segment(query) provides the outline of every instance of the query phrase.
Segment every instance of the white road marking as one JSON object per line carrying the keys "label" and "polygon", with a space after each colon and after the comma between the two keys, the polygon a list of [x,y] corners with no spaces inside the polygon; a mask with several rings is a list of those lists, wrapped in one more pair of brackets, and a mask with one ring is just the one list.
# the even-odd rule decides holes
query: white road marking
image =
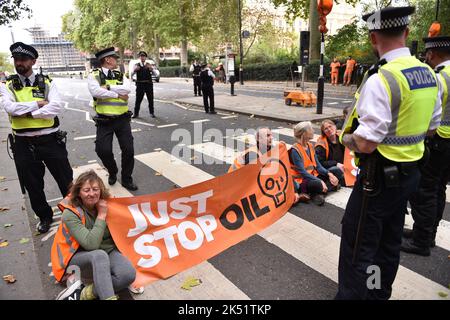
{"label": "white road marking", "polygon": [[232,115],[230,116],[226,116],[220,118],[222,119],[227,119],[236,118],[239,116],[237,115]]}
{"label": "white road marking", "polygon": [[200,123],[207,122],[211,121],[208,119],[203,119],[199,120],[195,120],[189,122],[196,124],[194,123]]}
{"label": "white road marking", "polygon": [[164,128],[178,126],[178,124],[174,124],[176,123],[172,124],[169,124],[165,125],[157,126],[157,128]]}
{"label": "white road marking", "polygon": [[[83,140],[92,139],[96,138],[96,135],[91,135],[87,136],[76,137],[72,140],[76,141]],[[139,129],[134,129],[130,130],[134,133],[139,132],[143,131],[142,130],[138,128]]]}
{"label": "white road marking", "polygon": [[[450,222],[445,220],[441,220],[438,227],[438,231],[436,235],[436,245],[450,252]],[[333,192],[326,196],[326,202],[327,202],[343,209],[345,209],[347,203],[351,193],[353,189],[349,188],[342,188],[337,192]],[[410,213],[405,218],[405,227],[411,229],[414,222]],[[408,213],[410,210],[408,207]]]}
{"label": "white road marking", "polygon": [[154,127],[156,126],[153,124],[148,123],[140,121],[134,120],[130,121],[133,123],[135,123],[147,126]]}

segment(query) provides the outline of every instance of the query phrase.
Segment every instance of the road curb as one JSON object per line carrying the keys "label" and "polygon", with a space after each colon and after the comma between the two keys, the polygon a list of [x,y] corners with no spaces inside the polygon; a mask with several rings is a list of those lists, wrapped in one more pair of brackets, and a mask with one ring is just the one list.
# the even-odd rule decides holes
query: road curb
{"label": "road curb", "polygon": [[[298,122],[297,120],[278,117],[251,112],[244,110],[230,110],[216,105],[215,110],[220,111],[225,111],[229,113],[234,113],[251,116],[254,116],[258,118],[269,120],[279,121],[283,122],[292,123]],[[188,108],[193,106],[200,109],[204,108],[202,104],[190,103],[178,100],[173,101],[166,101],[174,104],[178,104],[182,106],[186,106]],[[327,119],[334,120],[341,119],[341,116],[337,116],[323,117],[323,114],[320,118],[308,120],[314,123],[319,123]]]}

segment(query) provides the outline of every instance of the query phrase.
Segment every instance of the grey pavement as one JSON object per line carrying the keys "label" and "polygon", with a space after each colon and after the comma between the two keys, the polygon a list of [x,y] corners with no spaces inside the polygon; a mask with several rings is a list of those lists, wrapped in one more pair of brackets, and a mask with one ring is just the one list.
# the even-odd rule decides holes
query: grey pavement
{"label": "grey pavement", "polygon": [[[239,89],[246,88],[251,88],[275,90],[280,92],[280,98],[240,94],[233,96],[229,94],[224,94],[222,89],[231,87],[227,84],[214,84],[217,89],[215,95],[215,109],[217,110],[238,113],[267,119],[291,122],[309,121],[318,122],[327,119],[334,119],[342,117],[342,110],[340,109],[324,106],[321,114],[317,114],[316,107],[306,107],[298,106],[294,104],[290,106],[285,105],[282,93],[284,90],[301,89],[292,87],[292,82],[247,82],[242,86],[235,83],[235,87]],[[327,84],[327,90],[324,95],[343,95],[350,100],[355,87],[333,87]],[[175,99],[175,102],[185,105],[192,106],[203,107],[203,101],[202,97],[183,97]],[[163,78],[163,82],[186,83],[186,80],[190,81],[190,79],[176,78]],[[316,84],[308,83],[304,89],[314,92]]]}
{"label": "grey pavement", "polygon": [[[7,136],[11,131],[9,122],[6,113],[2,110],[0,113],[0,137],[1,141],[0,164],[0,201],[0,208],[10,208],[0,212],[0,243],[8,241],[8,245],[4,247],[0,247],[0,270],[1,276],[13,275],[17,281],[13,283],[8,283],[2,279],[0,281],[0,300],[27,300],[44,299],[46,298],[39,273],[35,248],[32,235],[35,231],[30,228],[29,220],[27,214],[26,198],[22,195],[13,160],[10,159],[7,152]],[[13,225],[9,227],[4,226],[9,224]]]}

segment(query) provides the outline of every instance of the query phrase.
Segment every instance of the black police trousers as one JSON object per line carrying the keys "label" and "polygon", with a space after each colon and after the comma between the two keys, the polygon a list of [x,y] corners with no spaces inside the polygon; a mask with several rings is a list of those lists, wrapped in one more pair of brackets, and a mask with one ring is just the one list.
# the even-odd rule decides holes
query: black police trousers
{"label": "black police trousers", "polygon": [[148,102],[149,110],[149,112],[152,116],[154,113],[154,101],[153,88],[153,84],[150,82],[137,82],[136,85],[136,98],[134,112],[135,115],[139,115],[140,107],[141,104],[144,97],[144,94],[146,94]]}
{"label": "black police trousers", "polygon": [[121,170],[122,183],[127,183],[132,182],[132,174],[134,167],[134,153],[133,138],[131,130],[130,119],[128,118],[119,118],[102,122],[97,124],[97,128],[95,146],[95,151],[110,175],[115,175],[118,173],[118,169],[113,152],[113,136],[116,135],[121,151],[121,158],[122,172]]}
{"label": "black police trousers", "polygon": [[203,96],[203,100],[204,108],[206,112],[213,111],[215,111],[214,98],[214,90],[213,86],[203,86],[202,88]]}
{"label": "black police trousers", "polygon": [[67,195],[69,187],[73,179],[73,171],[68,160],[68,154],[66,148],[65,142],[58,139],[56,133],[36,137],[31,137],[15,136],[15,158],[17,165],[18,173],[21,175],[24,186],[28,193],[32,209],[41,221],[47,221],[52,219],[53,215],[53,211],[47,202],[44,190],[44,182],[45,168],[46,166],[55,180],[63,198]]}
{"label": "black police trousers", "polygon": [[201,89],[201,81],[200,76],[193,76],[194,93],[196,95],[202,96]]}
{"label": "black police trousers", "polygon": [[421,170],[421,177],[418,191],[410,197],[411,213],[414,221],[413,230],[413,243],[420,247],[430,247],[432,241],[435,240],[437,230],[439,223],[442,218],[446,200],[446,190],[447,184],[450,178],[450,139],[444,139],[437,136],[431,139],[429,144],[430,152],[430,156],[428,161]]}
{"label": "black police trousers", "polygon": [[[362,165],[362,171],[358,177],[347,205],[342,222],[342,227],[338,273],[338,292],[335,299],[342,300],[386,300],[390,298],[392,291],[392,287],[399,265],[403,226],[407,209],[407,202],[412,193],[416,191],[420,177],[420,173],[418,167],[399,173],[398,186],[386,188],[381,166],[378,166],[377,180],[379,193],[369,198],[366,213],[365,223],[362,229],[362,239],[355,264],[352,263],[354,249],[361,210],[363,195],[362,174],[365,169]],[[379,268],[377,273],[373,268]]]}

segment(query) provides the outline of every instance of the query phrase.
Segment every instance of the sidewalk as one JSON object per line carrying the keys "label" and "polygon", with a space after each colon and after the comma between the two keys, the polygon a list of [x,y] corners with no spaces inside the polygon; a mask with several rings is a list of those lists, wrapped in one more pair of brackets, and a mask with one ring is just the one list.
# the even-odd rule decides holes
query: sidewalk
{"label": "sidewalk", "polygon": [[[244,88],[242,89],[259,88],[259,89],[263,88],[276,90],[293,89],[301,89],[301,87],[298,87],[291,81],[245,81],[243,86],[239,82],[235,83],[235,89]],[[345,86],[341,84],[337,86],[333,86],[329,83],[325,83],[325,95],[329,94],[338,95],[349,97],[349,96],[353,97],[357,89],[357,85]],[[160,78],[166,82],[173,82],[186,83],[186,80],[192,84],[192,78]],[[305,90],[310,91],[317,92],[317,88],[318,86],[317,82],[305,82]],[[221,86],[225,87],[230,88],[230,84],[223,84],[215,83],[215,86]],[[301,86],[301,82],[298,83]]]}
{"label": "sidewalk", "polygon": [[[327,119],[333,119],[342,117],[342,110],[334,108],[323,107],[323,114],[317,114],[315,106],[306,108],[293,105],[291,106],[286,106],[283,99],[279,98],[271,98],[259,97],[240,95],[234,96],[223,94],[215,94],[215,109],[218,110],[238,113],[248,115],[252,115],[263,118],[274,120],[292,122],[294,123],[304,121],[318,122]],[[174,102],[189,106],[195,106],[203,108],[203,97],[179,98]]]}
{"label": "sidewalk", "polygon": [[[0,244],[6,242],[7,240],[8,245],[3,247],[0,245],[0,271],[2,278],[0,281],[0,300],[25,300],[46,299],[41,281],[40,272],[37,261],[33,238],[26,209],[25,200],[21,192],[19,183],[13,160],[10,159],[7,152],[7,136],[11,131],[9,122],[6,113],[0,109],[0,144],[1,148],[0,155],[0,209]],[[13,275],[17,282],[9,284],[2,277],[7,275]],[[12,225],[7,227],[4,225]]]}

